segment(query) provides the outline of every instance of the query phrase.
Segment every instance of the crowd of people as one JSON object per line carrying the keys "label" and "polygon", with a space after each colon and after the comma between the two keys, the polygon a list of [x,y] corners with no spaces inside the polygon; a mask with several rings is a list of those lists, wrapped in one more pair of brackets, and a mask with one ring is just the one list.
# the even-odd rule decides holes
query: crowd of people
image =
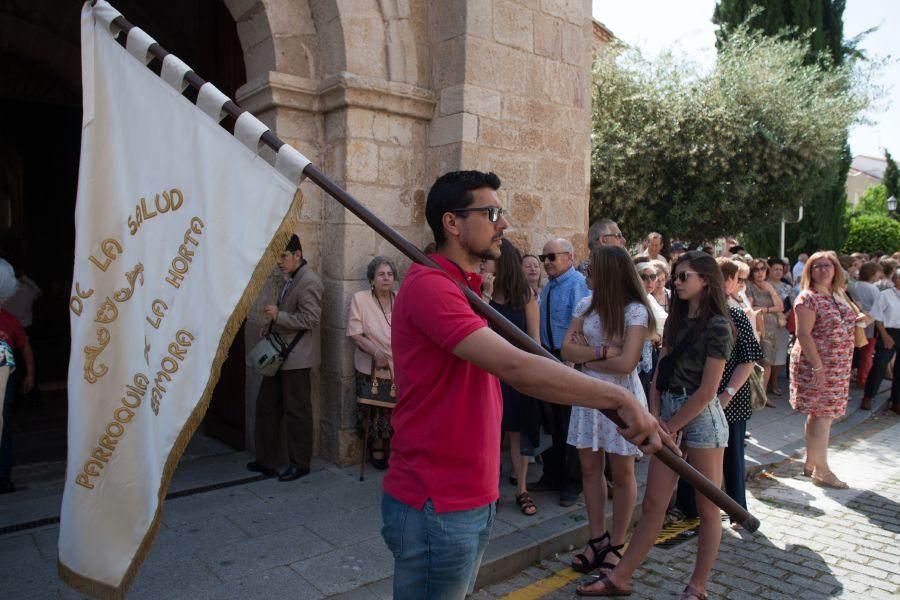
{"label": "crowd of people", "polygon": [[[744,446],[752,412],[777,405],[786,376],[790,406],[806,416],[804,474],[820,487],[848,488],[827,463],[831,424],[846,412],[853,370],[867,410],[886,375],[892,377],[891,408],[900,413],[900,369],[894,357],[900,331],[900,254],[840,256],[828,250],[800,256],[794,265],[779,257],[754,258],[734,240],[689,246],[654,232],[632,247],[614,220],[598,219],[587,232],[589,257],[579,263],[571,240],[551,238],[536,255],[517,247],[502,235],[508,225],[496,192],[501,183],[496,175],[472,171],[449,173],[438,179],[429,194],[425,214],[436,241],[426,250],[442,271],[412,265],[402,284],[394,261],[378,255],[366,267],[367,288],[352,296],[346,330],[354,346],[355,385],[365,453],[376,468],[385,470],[382,535],[395,557],[395,595],[420,598],[422,589],[455,597],[471,591],[499,501],[501,435],[509,442],[509,477],[518,510],[530,517],[541,510],[531,493],[555,491],[562,506],[572,506],[583,492],[591,538],[571,563],[576,572],[601,571],[600,580],[577,588],[580,596],[624,595],[663,524],[686,517],[700,517],[697,558],[682,600],[703,600],[722,534],[719,508],[651,455],[641,517],[625,547],[638,495],[634,463],[664,444],[683,455],[691,465],[746,509]],[[276,304],[265,307],[273,328],[297,345],[279,374],[264,381],[257,407],[257,459],[247,467],[274,476],[277,451],[272,433],[284,422],[291,466],[278,479],[289,482],[308,473],[310,448],[309,371],[318,361],[317,335],[302,335],[319,327],[322,282],[307,266],[295,236],[278,263],[286,277]],[[465,286],[559,360],[554,362],[520,351],[491,331],[460,290]],[[621,429],[600,411],[614,408],[627,425]],[[541,462],[541,478],[528,482],[529,466]],[[613,503],[612,521],[605,519],[608,498]]]}
{"label": "crowd of people", "polygon": [[[412,266],[396,297],[397,269],[381,256],[368,265],[371,289],[354,296],[348,333],[368,360],[357,361],[358,391],[396,389],[397,407],[381,416],[386,421],[370,447],[377,467],[384,448],[391,447],[383,504],[384,538],[395,557],[395,594],[423,589],[471,590],[498,502],[500,433],[508,440],[511,466],[508,475],[519,511],[530,516],[541,510],[531,493],[557,491],[560,505],[571,506],[583,491],[591,538],[571,563],[576,572],[602,571],[600,580],[577,589],[580,595],[624,595],[664,522],[687,516],[700,518],[696,565],[682,599],[703,599],[721,538],[720,509],[652,456],[641,517],[624,549],[637,497],[635,461],[664,444],[677,448],[694,467],[746,508],[744,448],[750,415],[785,394],[780,383],[786,376],[790,406],[806,416],[806,460],[803,471],[817,486],[848,487],[829,467],[827,453],[831,423],[846,412],[852,369],[865,393],[862,408],[868,409],[884,377],[896,375],[895,346],[900,329],[900,256],[839,256],[832,251],[799,256],[795,265],[782,258],[755,259],[733,239],[693,249],[655,233],[631,248],[615,221],[600,218],[588,231],[589,258],[579,263],[570,240],[551,239],[534,255],[502,238],[507,223],[495,193],[501,182],[492,174],[459,171],[439,178],[429,194],[426,215],[435,237],[431,256],[445,273]],[[587,379],[566,380],[560,370],[535,384],[535,377],[551,367],[481,332],[488,323],[473,311],[457,286],[465,285],[564,364],[563,370]],[[629,398],[617,410],[634,417],[623,431],[601,413],[613,388]],[[454,541],[427,539],[434,518],[447,528],[451,514],[463,535]],[[367,321],[386,321],[381,348],[375,348]],[[601,401],[576,393],[590,381],[603,385]],[[633,436],[640,414],[653,420],[649,437]],[[890,408],[900,413],[900,379],[894,376]],[[542,462],[542,477],[528,482],[529,465]],[[428,553],[440,553],[441,569],[426,567]],[[375,386],[378,368],[391,380]],[[607,498],[613,498],[612,520],[606,521]],[[382,288],[373,275],[385,266]],[[455,473],[471,483],[451,485]],[[481,375],[496,374],[498,387]],[[456,557],[442,556],[452,546]]]}

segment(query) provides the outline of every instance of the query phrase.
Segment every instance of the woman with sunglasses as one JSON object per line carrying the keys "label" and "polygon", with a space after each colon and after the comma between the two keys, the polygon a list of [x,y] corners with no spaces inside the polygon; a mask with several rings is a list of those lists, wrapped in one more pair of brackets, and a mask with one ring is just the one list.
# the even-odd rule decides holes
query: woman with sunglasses
{"label": "woman with sunglasses", "polygon": [[[561,350],[562,359],[584,365],[583,372],[593,377],[624,387],[643,403],[646,399],[637,372],[645,340],[655,332],[655,321],[650,308],[646,291],[641,284],[629,255],[622,247],[600,246],[591,253],[592,293],[577,304]],[[637,484],[634,472],[635,459],[642,453],[618,433],[616,425],[597,410],[573,406],[569,424],[567,443],[578,449],[591,537],[584,552],[576,555],[572,567],[576,571],[586,573],[598,568],[612,569],[619,560],[637,496]],[[609,458],[613,481],[613,520],[611,530],[606,527],[607,484],[604,474],[605,460]]]}
{"label": "woman with sunglasses", "polygon": [[[721,485],[724,449],[728,441],[728,424],[716,393],[735,340],[734,329],[726,302],[722,272],[713,257],[703,252],[691,251],[680,257],[675,266],[675,292],[663,336],[663,349],[649,401],[651,413],[657,415],[663,428],[678,440],[683,440],[689,462],[716,485]],[[577,588],[576,593],[582,596],[630,596],[632,575],[651,548],[662,525],[668,503],[677,482],[677,475],[655,457],[650,462],[641,518],[622,558],[614,568],[595,583]],[[700,521],[697,557],[690,581],[681,596],[681,600],[705,600],[707,580],[718,553],[722,532],[719,508],[701,494],[696,497]]]}
{"label": "woman with sunglasses", "polygon": [[[750,263],[751,277],[747,287],[747,293],[753,307],[762,318],[761,322],[757,322],[760,333],[760,342],[763,352],[763,359],[760,364],[764,367],[763,386],[767,389],[773,366],[776,362],[778,329],[779,325],[778,315],[784,312],[784,303],[768,280],[769,266],[765,259],[755,259]],[[766,406],[773,407],[776,405],[767,399]]]}
{"label": "woman with sunglasses", "polygon": [[848,399],[851,367],[854,345],[854,328],[859,317],[843,291],[846,276],[833,252],[820,251],[812,255],[805,265],[800,278],[801,291],[794,303],[797,342],[792,349],[790,365],[790,403],[794,409],[807,415],[805,430],[807,452],[804,475],[812,477],[814,485],[839,489],[850,487],[830,470],[827,459],[831,422],[845,414]]}

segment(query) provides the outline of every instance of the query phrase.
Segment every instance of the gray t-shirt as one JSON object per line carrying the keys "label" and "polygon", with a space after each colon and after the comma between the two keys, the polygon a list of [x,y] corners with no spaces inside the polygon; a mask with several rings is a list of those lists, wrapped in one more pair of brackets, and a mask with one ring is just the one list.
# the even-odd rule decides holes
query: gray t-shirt
{"label": "gray t-shirt", "polygon": [[687,319],[685,326],[676,336],[675,345],[669,351],[673,351],[689,334],[693,339],[676,359],[669,386],[683,387],[691,392],[700,386],[706,361],[708,357],[726,360],[730,357],[734,344],[734,334],[731,322],[728,318],[720,315],[712,315],[702,331],[695,333],[698,323],[698,319]]}

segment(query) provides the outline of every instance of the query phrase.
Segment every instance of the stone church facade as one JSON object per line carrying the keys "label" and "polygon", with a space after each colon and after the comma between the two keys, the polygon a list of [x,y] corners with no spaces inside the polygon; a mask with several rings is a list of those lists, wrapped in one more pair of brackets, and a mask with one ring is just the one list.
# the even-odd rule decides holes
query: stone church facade
{"label": "stone church facade", "polygon": [[[423,215],[426,191],[437,176],[449,170],[474,169],[495,171],[502,179],[501,197],[513,225],[507,236],[524,251],[537,251],[549,237],[568,237],[582,249],[587,227],[590,162],[591,57],[593,44],[609,32],[592,21],[590,0],[221,0],[234,22],[246,72],[245,83],[235,91],[236,100],[391,226],[421,247],[432,241]],[[345,335],[350,295],[366,287],[365,266],[376,254],[396,258],[404,273],[408,264],[395,249],[308,181],[301,186],[305,196],[300,233],[305,255],[325,281],[322,366],[316,378],[317,454],[332,462],[349,465],[359,457],[351,343]],[[245,378],[246,441],[252,443],[254,405],[259,381],[250,371]],[[261,324],[261,310],[253,309],[246,331],[246,344],[254,343]],[[132,17],[158,39],[160,34]]]}

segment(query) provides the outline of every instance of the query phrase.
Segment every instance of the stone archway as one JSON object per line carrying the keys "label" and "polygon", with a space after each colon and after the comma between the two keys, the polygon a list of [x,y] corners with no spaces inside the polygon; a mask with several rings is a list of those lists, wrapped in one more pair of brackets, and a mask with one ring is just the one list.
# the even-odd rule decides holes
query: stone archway
{"label": "stone archway", "polygon": [[[425,195],[417,187],[424,166],[416,162],[425,153],[427,129],[436,101],[428,88],[427,49],[427,2],[423,0],[364,0],[348,3],[337,0],[224,0],[237,24],[247,68],[247,84],[237,91],[237,100],[342,185],[393,226],[402,228],[418,242],[422,228],[421,211],[415,206]],[[315,187],[304,184],[305,202],[300,230],[305,256],[325,279],[326,293],[323,315],[323,365],[315,382],[319,428],[316,447],[321,456],[343,464],[356,458],[357,444],[354,430],[356,415],[351,346],[345,335],[347,305],[352,293],[364,286],[365,264],[376,254],[396,254],[371,231]],[[255,400],[258,381],[248,374],[248,411]],[[251,321],[248,332],[258,324]]]}

